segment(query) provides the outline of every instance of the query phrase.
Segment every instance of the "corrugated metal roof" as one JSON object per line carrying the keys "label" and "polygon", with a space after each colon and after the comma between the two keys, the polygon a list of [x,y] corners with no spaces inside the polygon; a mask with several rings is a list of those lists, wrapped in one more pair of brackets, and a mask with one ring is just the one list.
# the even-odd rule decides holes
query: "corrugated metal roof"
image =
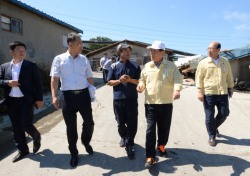
{"label": "corrugated metal roof", "polygon": [[73,30],[74,31],[78,32],[79,33],[83,33],[83,31],[71,25],[60,20],[45,13],[26,4],[20,1],[16,0],[6,0],[6,2],[7,2],[21,8],[37,15],[52,21],[58,24]]}
{"label": "corrugated metal roof", "polygon": [[[166,50],[169,50],[176,54],[178,54],[186,56],[193,56],[197,54],[195,54],[186,52],[173,49],[169,48],[166,48]],[[137,41],[133,41],[135,42],[143,44],[149,46],[150,44],[145,43]]]}
{"label": "corrugated metal roof", "polygon": [[[121,41],[120,41],[106,46],[101,48],[94,51],[89,52],[86,56],[89,57],[97,53],[104,51],[108,49],[116,46],[121,43],[126,43],[131,44],[142,47],[146,48],[146,47],[150,45],[150,44],[145,43],[137,41],[131,41],[126,39]],[[185,52],[171,49],[167,48],[166,48],[165,52],[169,54],[179,54],[188,56],[192,56],[196,54],[194,54]]]}
{"label": "corrugated metal roof", "polygon": [[[122,43],[126,43],[142,47],[143,47],[147,48],[146,47],[150,45],[148,44],[147,44],[135,41],[131,41],[126,39],[121,41],[108,45],[93,51],[90,52],[85,56],[89,57],[98,53],[108,50],[110,48],[116,47],[118,44]],[[168,50],[165,51],[168,53],[172,53],[172,51]]]}
{"label": "corrugated metal roof", "polygon": [[237,60],[245,57],[250,55],[250,45],[245,46],[240,48],[233,49],[228,51],[223,51],[218,55],[226,57],[229,60]]}

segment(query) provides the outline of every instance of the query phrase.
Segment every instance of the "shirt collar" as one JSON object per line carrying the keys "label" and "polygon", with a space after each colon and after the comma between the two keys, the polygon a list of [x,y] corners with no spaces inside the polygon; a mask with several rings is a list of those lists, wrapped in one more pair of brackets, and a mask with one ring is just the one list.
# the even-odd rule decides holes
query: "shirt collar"
{"label": "shirt collar", "polygon": [[17,63],[16,65],[13,60],[13,58],[10,63],[12,65],[21,66],[23,62],[23,59],[22,61]]}
{"label": "shirt collar", "polygon": [[[163,60],[161,62],[157,64],[157,65],[154,63],[154,61],[150,61],[150,65],[151,67],[155,67],[155,66],[159,68],[159,67],[161,64],[167,65],[167,60],[163,58]],[[159,64],[159,65],[158,64]]]}
{"label": "shirt collar", "polygon": [[67,58],[73,58],[70,54],[68,50],[65,54]]}
{"label": "shirt collar", "polygon": [[69,51],[68,51],[65,53],[67,57],[73,59],[77,59],[78,58],[80,54],[78,54],[76,58],[73,58],[71,54],[70,55]]}
{"label": "shirt collar", "polygon": [[[215,59],[211,57],[209,57],[209,62],[214,62]],[[218,63],[220,61],[220,57],[218,57]]]}
{"label": "shirt collar", "polygon": [[[117,62],[123,63],[123,61],[121,59]],[[129,58],[126,63],[126,64],[130,62]]]}

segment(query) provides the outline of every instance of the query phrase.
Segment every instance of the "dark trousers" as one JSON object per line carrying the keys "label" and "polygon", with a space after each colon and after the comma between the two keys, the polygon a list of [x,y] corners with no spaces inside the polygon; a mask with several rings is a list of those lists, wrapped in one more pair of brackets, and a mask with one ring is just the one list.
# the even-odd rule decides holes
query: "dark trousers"
{"label": "dark trousers", "polygon": [[105,83],[107,83],[107,79],[108,71],[107,69],[102,69],[103,77],[104,84]]}
{"label": "dark trousers", "polygon": [[138,114],[138,106],[137,99],[126,99],[122,100],[114,100],[113,103],[114,112],[116,120],[118,124],[118,130],[120,137],[125,139],[125,145],[128,146],[133,146],[134,144],[134,139],[137,132]]}
{"label": "dark trousers", "polygon": [[[226,119],[229,114],[229,108],[228,95],[205,95],[204,98],[204,103],[203,103],[205,112],[206,120],[205,120],[207,131],[210,139],[211,138],[215,138],[217,129]],[[215,118],[215,106],[217,107],[218,113]]]}
{"label": "dark trousers", "polygon": [[83,119],[81,141],[83,145],[89,145],[89,144],[91,140],[94,128],[94,123],[92,113],[91,102],[89,93],[87,87],[83,92],[76,94],[72,91],[63,91],[62,98],[61,96],[62,110],[64,120],[66,124],[67,137],[69,146],[69,150],[72,156],[76,156],[78,155],[77,142],[78,138],[77,127],[77,113],[78,111],[81,115]]}
{"label": "dark trousers", "polygon": [[158,137],[157,146],[162,145],[166,145],[168,141],[171,123],[173,106],[172,104],[145,104],[145,111],[147,123],[146,140],[146,157],[155,157],[156,153],[155,149],[156,143],[156,126],[157,124],[157,129]]}
{"label": "dark trousers", "polygon": [[27,132],[33,139],[34,140],[38,139],[40,136],[40,134],[33,124],[33,104],[27,102],[25,98],[24,97],[20,98],[15,98],[9,97],[8,100],[7,104],[8,108],[8,112],[12,125],[14,137],[14,141],[17,147],[20,152],[24,152],[29,151],[29,150],[26,139],[25,132]]}

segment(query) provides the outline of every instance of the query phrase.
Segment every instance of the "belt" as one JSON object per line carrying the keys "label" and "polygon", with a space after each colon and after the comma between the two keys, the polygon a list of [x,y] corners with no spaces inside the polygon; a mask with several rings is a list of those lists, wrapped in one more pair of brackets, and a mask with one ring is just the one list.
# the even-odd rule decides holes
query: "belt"
{"label": "belt", "polygon": [[14,99],[19,99],[24,98],[24,96],[20,97],[13,97],[9,96],[9,98]]}
{"label": "belt", "polygon": [[67,92],[75,94],[78,94],[88,91],[88,88],[84,88],[86,89],[76,90],[70,90],[64,91],[62,92]]}

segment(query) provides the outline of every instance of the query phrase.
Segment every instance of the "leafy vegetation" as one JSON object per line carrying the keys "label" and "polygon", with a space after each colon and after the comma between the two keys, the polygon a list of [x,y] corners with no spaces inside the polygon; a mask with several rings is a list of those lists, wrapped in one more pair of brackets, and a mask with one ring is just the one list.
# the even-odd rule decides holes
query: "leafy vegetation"
{"label": "leafy vegetation", "polygon": [[[95,37],[97,38],[91,38],[90,41],[101,42],[109,42],[113,41],[109,38],[100,36]],[[106,46],[109,44],[89,44],[89,48],[93,51]]]}

